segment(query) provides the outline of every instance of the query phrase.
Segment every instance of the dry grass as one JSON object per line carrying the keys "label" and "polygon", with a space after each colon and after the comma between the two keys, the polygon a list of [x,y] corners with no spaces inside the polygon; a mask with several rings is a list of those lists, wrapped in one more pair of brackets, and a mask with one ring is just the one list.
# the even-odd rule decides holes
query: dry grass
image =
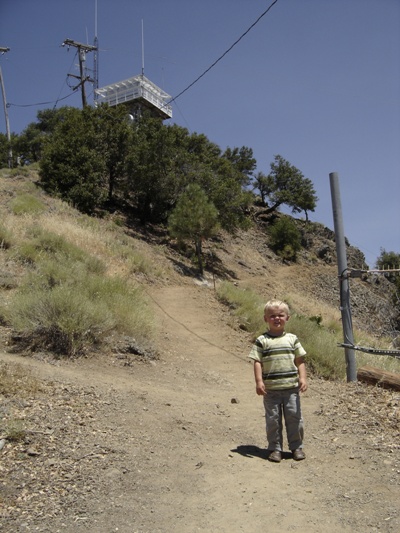
{"label": "dry grass", "polygon": [[18,364],[7,363],[0,361],[0,394],[7,397],[11,396],[15,396],[19,398],[26,398],[34,395],[41,390],[41,383],[33,375],[20,365]]}
{"label": "dry grass", "polygon": [[[176,279],[177,275],[171,267],[164,248],[137,238],[131,238],[125,232],[126,228],[109,220],[92,218],[81,214],[65,203],[57,199],[47,197],[35,183],[38,177],[34,174],[19,176],[4,169],[0,173],[0,207],[2,207],[3,217],[1,226],[3,235],[7,236],[7,247],[12,247],[27,239],[32,226],[57,235],[101,261],[105,266],[105,276],[129,280],[133,285],[168,279]],[[288,302],[293,314],[320,319],[323,329],[328,331],[340,342],[342,335],[340,310],[314,297],[310,288],[314,272],[311,266],[291,266],[284,269],[275,268],[276,263],[266,261],[257,244],[248,240],[257,238],[239,233],[236,237],[224,236],[224,243],[219,246],[218,255],[227,269],[243,261],[252,272],[263,272],[259,277],[264,285],[261,292],[267,294],[277,291],[280,297]],[[16,263],[3,271],[0,281],[5,292],[3,301],[8,301],[18,282],[22,277],[21,266]],[[47,208],[43,211],[27,212],[16,215],[11,206],[18,196],[36,195],[41,204]],[[398,367],[398,360],[393,358],[374,356],[357,352],[357,360],[362,364],[382,365],[395,372]],[[258,319],[252,316],[252,302],[247,302],[247,311],[240,319],[243,327],[252,331],[257,329]],[[357,344],[368,346],[377,346],[377,339],[365,332],[354,331]],[[248,278],[248,287],[254,288],[254,275]],[[384,340],[379,338],[379,348],[386,348]],[[11,266],[13,256],[9,254],[7,260]],[[386,347],[390,348],[389,340]],[[12,269],[13,276],[9,277]]]}
{"label": "dry grass", "polygon": [[[29,228],[38,227],[63,237],[67,241],[82,249],[89,254],[101,259],[106,265],[107,275],[129,277],[136,274],[145,275],[148,279],[168,278],[172,273],[161,248],[153,247],[126,237],[123,228],[110,221],[92,218],[81,214],[61,200],[45,197],[42,191],[34,183],[37,177],[34,173],[30,178],[14,178],[5,182],[0,181],[0,201],[3,205],[3,213],[2,226],[6,234],[16,242],[26,239]],[[18,215],[12,207],[28,196],[34,198],[36,193],[37,204],[46,208],[33,211],[26,210]],[[10,175],[3,169],[0,174],[0,179],[2,174]],[[42,197],[47,198],[45,204]]]}
{"label": "dry grass", "polygon": [[[25,342],[30,339],[37,346],[53,346],[61,334],[70,353],[84,349],[82,342],[86,343],[94,337],[99,340],[114,330],[121,334],[130,335],[139,340],[150,340],[154,334],[154,321],[141,286],[143,278],[151,282],[168,275],[167,261],[161,248],[141,245],[140,241],[128,238],[122,228],[110,221],[92,218],[81,214],[60,200],[45,196],[32,180],[14,178],[8,181],[0,194],[0,202],[3,206],[2,234],[7,237],[8,246],[1,258],[4,269],[0,277],[2,288],[8,290],[0,305],[0,320],[7,321],[20,331]],[[46,208],[14,210],[14,206],[28,197],[30,206],[35,192],[37,196],[37,204]],[[68,311],[74,303],[74,311],[70,311],[70,317],[80,316],[79,323],[68,318]],[[100,272],[89,268],[97,262],[105,268]],[[21,275],[12,277],[10,273],[22,269]],[[37,337],[46,333],[43,342]]]}

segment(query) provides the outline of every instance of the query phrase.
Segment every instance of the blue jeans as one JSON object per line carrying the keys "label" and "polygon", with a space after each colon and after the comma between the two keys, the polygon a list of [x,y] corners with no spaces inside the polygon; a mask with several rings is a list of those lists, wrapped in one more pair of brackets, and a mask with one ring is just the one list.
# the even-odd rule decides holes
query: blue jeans
{"label": "blue jeans", "polygon": [[268,391],[264,398],[264,403],[266,422],[266,428],[268,444],[268,450],[283,450],[283,424],[282,419],[284,418],[289,449],[294,450],[303,446],[304,428],[300,404],[300,397],[298,388],[286,390]]}

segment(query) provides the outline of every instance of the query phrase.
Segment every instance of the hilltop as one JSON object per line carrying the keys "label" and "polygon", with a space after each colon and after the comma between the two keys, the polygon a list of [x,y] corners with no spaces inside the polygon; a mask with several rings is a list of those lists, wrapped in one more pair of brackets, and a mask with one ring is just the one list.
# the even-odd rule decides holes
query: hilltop
{"label": "hilltop", "polygon": [[[325,381],[311,376],[309,391],[302,397],[306,429],[306,461],[294,464],[289,453],[279,466],[265,461],[262,405],[255,394],[251,367],[246,359],[252,340],[214,295],[214,284],[225,278],[240,286],[256,289],[264,298],[277,295],[289,300],[296,312],[340,321],[338,284],[332,232],[321,226],[296,264],[286,264],[270,251],[262,224],[233,236],[224,233],[204,247],[208,263],[205,279],[199,279],[188,257],[171,245],[162,227],[146,231],[132,223],[123,226],[133,245],[163,274],[152,277],[137,273],[136,281],[144,286],[157,320],[156,358],[141,357],[122,350],[109,349],[78,359],[58,359],[47,353],[17,355],[9,352],[7,327],[2,324],[0,367],[13,377],[17,394],[2,395],[3,427],[14,422],[15,440],[6,440],[1,451],[0,526],[6,531],[75,531],[139,533],[255,531],[267,525],[270,532],[289,531],[391,531],[399,530],[398,502],[400,461],[399,450],[400,401],[397,393],[361,384]],[[352,281],[353,320],[360,331],[387,334],[390,286],[382,278]],[[32,190],[32,179],[17,176],[1,179],[0,208],[7,213],[10,200],[20,191]],[[6,299],[24,270],[1,254],[0,274],[11,283],[1,293]],[[48,209],[49,225],[56,228],[54,213],[66,208],[39,192]],[[359,268],[362,257],[357,249],[349,247],[349,267]],[[70,226],[78,213],[67,218],[70,237],[95,248]],[[109,264],[109,271],[121,271],[123,264]]]}

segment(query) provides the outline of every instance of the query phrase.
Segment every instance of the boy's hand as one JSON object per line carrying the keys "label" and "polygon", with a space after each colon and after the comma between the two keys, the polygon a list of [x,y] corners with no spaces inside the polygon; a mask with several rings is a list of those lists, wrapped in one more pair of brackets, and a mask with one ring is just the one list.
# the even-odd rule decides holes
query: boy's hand
{"label": "boy's hand", "polygon": [[300,392],[304,392],[306,391],[308,387],[307,382],[307,378],[306,369],[304,361],[304,357],[300,357],[295,359],[295,363],[298,369],[299,375],[299,390]]}
{"label": "boy's hand", "polygon": [[259,382],[256,382],[256,391],[257,395],[265,396],[264,395],[266,394],[265,386],[263,381]]}
{"label": "boy's hand", "polygon": [[299,380],[299,390],[300,392],[304,392],[308,389],[308,385],[306,379],[300,377]]}

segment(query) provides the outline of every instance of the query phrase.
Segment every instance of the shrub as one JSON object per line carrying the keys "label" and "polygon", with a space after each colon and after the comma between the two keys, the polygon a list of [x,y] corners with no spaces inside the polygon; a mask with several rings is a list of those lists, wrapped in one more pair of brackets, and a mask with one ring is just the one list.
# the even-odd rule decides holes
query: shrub
{"label": "shrub", "polygon": [[41,388],[40,382],[34,377],[30,371],[29,372],[20,365],[18,364],[9,364],[0,361],[0,395],[9,396],[18,395],[19,398],[23,398],[31,396],[38,392]]}
{"label": "shrub", "polygon": [[7,317],[14,329],[18,331],[25,346],[33,350],[42,349],[51,350],[57,354],[71,356],[83,353],[92,345],[99,344],[104,337],[114,331],[134,336],[139,340],[147,339],[153,328],[153,323],[144,297],[139,289],[133,288],[120,278],[108,278],[82,271],[68,280],[61,281],[61,276],[51,277],[52,281],[49,285],[39,271],[30,276],[25,285],[18,290],[7,313]]}
{"label": "shrub", "polygon": [[270,246],[278,255],[287,260],[295,261],[297,253],[301,248],[301,234],[293,220],[287,217],[282,217],[274,223],[272,227],[269,229],[270,241]]}
{"label": "shrub", "polygon": [[60,264],[65,264],[82,263],[88,271],[95,273],[104,273],[105,269],[105,265],[98,259],[90,255],[80,248],[69,242],[63,237],[54,233],[44,230],[40,227],[33,227],[27,232],[28,239],[20,244],[16,252],[19,259],[25,262],[35,264],[43,262],[48,258],[53,260],[57,259]]}
{"label": "shrub", "polygon": [[9,420],[6,426],[6,437],[9,442],[22,442],[25,440],[27,433],[24,427],[24,421],[20,419],[14,419]]}
{"label": "shrub", "polygon": [[254,292],[249,289],[241,289],[228,282],[222,282],[217,289],[217,295],[220,300],[231,308],[233,315],[238,319],[241,328],[254,334],[254,338],[261,333],[265,325],[263,318],[263,308],[264,302]]}
{"label": "shrub", "polygon": [[4,321],[8,321],[19,334],[19,339],[25,347],[32,349],[46,349],[61,355],[75,355],[85,352],[92,345],[99,344],[104,336],[116,331],[143,340],[151,336],[153,321],[145,299],[141,291],[122,278],[105,276],[105,265],[99,260],[57,235],[39,228],[33,228],[28,233],[33,239],[23,243],[18,250],[19,257],[34,266],[16,292],[8,308],[2,306],[1,315]]}

